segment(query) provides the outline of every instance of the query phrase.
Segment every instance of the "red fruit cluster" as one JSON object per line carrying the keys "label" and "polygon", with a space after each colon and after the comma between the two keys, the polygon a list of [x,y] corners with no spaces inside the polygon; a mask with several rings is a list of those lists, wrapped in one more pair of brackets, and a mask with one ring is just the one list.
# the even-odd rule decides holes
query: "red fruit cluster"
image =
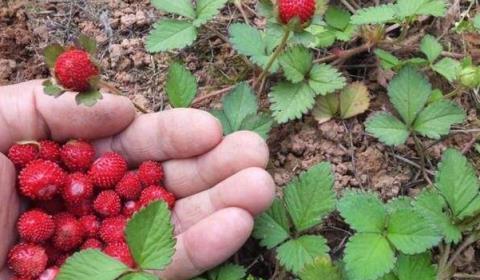
{"label": "red fruit cluster", "polygon": [[120,154],[108,152],[95,159],[96,153],[94,148],[89,142],[81,140],[72,140],[62,145],[47,140],[38,142],[31,141],[15,144],[9,150],[8,156],[18,169],[18,192],[31,202],[32,207],[22,214],[17,221],[17,228],[20,240],[9,252],[8,265],[15,275],[12,279],[30,279],[53,280],[68,257],[81,250],[92,249],[100,250],[133,268],[135,264],[125,239],[124,231],[129,219],[142,208],[155,201],[164,200],[172,209],[176,200],[175,196],[162,187],[164,176],[162,165],[154,161],[147,161],[141,164],[138,169],[129,171],[126,160]]}
{"label": "red fruit cluster", "polygon": [[280,20],[285,24],[289,23],[289,21],[296,17],[300,19],[301,23],[305,23],[311,20],[315,13],[316,7],[316,0],[279,0],[278,2],[279,14]]}

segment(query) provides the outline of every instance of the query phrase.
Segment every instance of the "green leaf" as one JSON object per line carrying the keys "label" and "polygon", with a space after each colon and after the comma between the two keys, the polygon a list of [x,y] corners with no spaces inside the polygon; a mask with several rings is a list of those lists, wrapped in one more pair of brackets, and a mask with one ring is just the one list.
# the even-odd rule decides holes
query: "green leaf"
{"label": "green leaf", "polygon": [[343,280],[341,273],[337,267],[333,264],[329,256],[324,256],[322,257],[318,257],[311,263],[305,266],[303,270],[299,274],[301,280],[319,280],[317,279],[326,280]]}
{"label": "green leaf", "polygon": [[378,24],[390,22],[394,20],[396,12],[395,5],[391,4],[383,5],[373,7],[366,8],[357,10],[356,14],[353,15],[351,19],[352,24],[360,25],[369,24]]}
{"label": "green leaf", "polygon": [[431,264],[431,255],[428,253],[417,255],[408,255],[400,254],[397,265],[396,272],[399,280],[409,280],[413,279],[426,280],[435,280],[437,275],[437,270],[435,266]]}
{"label": "green leaf", "polygon": [[235,132],[231,127],[231,126],[228,119],[223,110],[213,110],[209,112],[214,116],[221,122],[223,129],[223,131],[224,135],[228,135],[234,132]]}
{"label": "green leaf", "polygon": [[400,114],[407,125],[410,126],[427,102],[432,92],[431,85],[426,78],[412,67],[405,67],[393,78],[388,88],[388,94],[392,103]]}
{"label": "green leaf", "polygon": [[339,109],[339,96],[336,94],[329,94],[325,96],[317,96],[316,104],[312,111],[312,114],[319,123],[323,123],[328,121],[338,113]]}
{"label": "green leaf", "polygon": [[311,70],[309,75],[310,79],[309,79],[308,83],[315,93],[316,94],[325,95],[327,94],[343,88],[346,84],[346,80],[338,70],[329,65],[325,64],[314,64]]}
{"label": "green leaf", "polygon": [[312,67],[313,57],[312,53],[306,48],[302,46],[295,46],[286,50],[284,53],[279,59],[280,64],[282,67],[286,78],[293,83],[297,83],[302,81],[305,79],[305,75],[310,71]]}
{"label": "green leaf", "polygon": [[258,107],[256,97],[251,88],[247,83],[242,82],[235,87],[232,92],[226,95],[223,99],[223,106],[225,114],[228,120],[233,131],[238,131],[240,128],[242,123],[246,117],[252,114],[256,114]]}
{"label": "green leaf", "polygon": [[208,279],[211,280],[243,280],[247,273],[245,268],[239,265],[231,264],[226,264],[221,266],[220,266],[208,272]]}
{"label": "green leaf", "polygon": [[447,8],[447,4],[445,0],[424,0],[422,5],[419,8],[417,12],[420,15],[431,15],[437,17],[441,17],[445,16]]}
{"label": "green leaf", "polygon": [[429,104],[439,101],[444,100],[443,92],[441,91],[442,90],[437,89],[433,90],[431,95],[428,101]]}
{"label": "green leaf", "polygon": [[67,259],[66,263],[62,266],[56,280],[89,280],[93,279],[98,280],[110,280],[115,279],[130,270],[129,268],[122,263],[112,258],[97,250],[84,250],[74,254],[74,255]]}
{"label": "green leaf", "polygon": [[436,72],[443,76],[445,78],[450,82],[452,82],[457,79],[460,73],[461,69],[461,63],[458,61],[454,59],[447,57],[445,57],[438,62],[433,65],[432,64],[432,69]]}
{"label": "green leaf", "polygon": [[370,102],[369,94],[368,89],[363,83],[359,82],[354,82],[343,89],[340,94],[340,117],[343,119],[347,119],[363,113],[369,108]]}
{"label": "green leaf", "polygon": [[61,54],[65,51],[64,47],[59,44],[54,44],[47,46],[44,50],[44,55],[45,61],[49,68],[53,68],[58,57]]}
{"label": "green leaf", "polygon": [[158,277],[151,274],[139,272],[135,272],[137,273],[131,273],[121,277],[119,280],[158,280]]}
{"label": "green leaf", "polygon": [[406,254],[415,254],[424,252],[429,249],[438,244],[442,238],[435,226],[418,212],[412,209],[401,209],[391,214],[387,230],[387,238],[397,249]]}
{"label": "green leaf", "polygon": [[143,269],[160,270],[164,269],[171,261],[175,250],[175,241],[173,233],[173,226],[171,223],[171,214],[166,203],[162,202],[154,202],[133,216],[126,228],[126,239],[136,263]]}
{"label": "green leaf", "polygon": [[312,263],[315,258],[327,255],[329,250],[324,237],[317,235],[304,235],[297,239],[293,239],[288,241],[280,246],[277,250],[277,258],[282,266],[284,266],[287,270],[297,274],[308,264]]}
{"label": "green leaf", "polygon": [[259,216],[255,219],[255,225],[253,233],[253,237],[260,240],[260,245],[271,249],[275,247],[284,241],[289,238],[289,223],[286,209],[281,200],[275,199],[271,207],[264,213]]}
{"label": "green leaf", "polygon": [[351,279],[374,280],[384,275],[393,269],[396,261],[395,255],[386,238],[379,234],[359,233],[350,238],[350,239],[346,246],[344,260],[347,273]]}
{"label": "green leaf", "polygon": [[95,89],[93,89],[86,92],[78,93],[75,97],[76,103],[79,105],[84,105],[88,107],[91,107],[95,105],[99,100],[103,99],[103,97],[99,90]]}
{"label": "green leaf", "polygon": [[464,212],[475,199],[478,195],[479,189],[479,182],[473,166],[468,161],[458,150],[450,149],[445,151],[442,160],[439,165],[438,172],[436,178],[436,185],[447,202],[455,217],[459,219],[465,218]]}
{"label": "green leaf", "polygon": [[431,35],[427,35],[423,37],[423,38],[420,45],[420,49],[427,57],[431,64],[432,63],[438,58],[443,50],[443,46],[439,43],[437,39]]}
{"label": "green leaf", "polygon": [[325,18],[325,22],[330,26],[336,29],[341,30],[345,30],[348,25],[349,25],[351,16],[349,12],[336,6],[329,6],[324,16]]}
{"label": "green leaf", "polygon": [[289,213],[296,228],[299,232],[310,228],[321,223],[322,219],[335,209],[335,194],[333,190],[333,177],[331,164],[326,163],[316,165],[300,175],[299,177],[294,179],[289,183],[284,192],[284,199]]}
{"label": "green leaf", "polygon": [[480,14],[476,14],[473,20],[473,25],[476,30],[477,28],[477,31],[480,30]]}
{"label": "green leaf", "polygon": [[401,196],[390,199],[388,202],[385,206],[389,214],[393,213],[399,210],[406,209],[411,209],[413,204],[413,199],[409,197],[404,196]]}
{"label": "green leaf", "polygon": [[97,50],[97,43],[94,39],[89,37],[84,34],[81,34],[78,38],[78,43],[82,49],[83,48],[86,51],[92,55],[95,55]]}
{"label": "green leaf", "polygon": [[440,139],[440,137],[449,134],[450,128],[453,124],[462,123],[466,117],[465,113],[458,105],[451,101],[442,100],[433,103],[423,110],[416,119],[413,127],[417,132],[424,136],[434,139]]}
{"label": "green leaf", "polygon": [[446,4],[444,0],[418,0],[414,1],[408,0],[397,0],[397,14],[401,19],[414,16],[421,15],[430,15],[439,17],[444,15],[446,11]]}
{"label": "green leaf", "polygon": [[405,124],[390,114],[385,112],[379,112],[367,119],[366,124],[366,131],[370,133],[376,137],[382,142],[388,145],[399,145],[404,144],[407,139],[409,135],[409,131]]}
{"label": "green leaf", "polygon": [[41,84],[45,87],[43,88],[45,94],[50,96],[57,97],[64,93],[65,91],[65,90],[56,85],[52,84],[53,83],[49,80],[46,80]]}
{"label": "green leaf", "polygon": [[381,65],[383,69],[388,70],[389,70],[398,66],[401,64],[401,61],[395,56],[389,52],[385,51],[381,49],[376,49],[374,52],[379,60]]}
{"label": "green leaf", "polygon": [[258,133],[262,138],[267,139],[272,128],[274,121],[271,115],[267,113],[262,113],[258,114],[251,114],[246,117],[243,121],[241,125],[241,130],[249,130]]}
{"label": "green leaf", "polygon": [[314,96],[315,94],[309,86],[304,83],[293,84],[288,82],[281,82],[273,87],[269,95],[269,99],[271,103],[271,108],[273,111],[273,116],[278,123],[284,123],[290,120],[301,118],[303,114],[307,113],[313,106],[315,101]]}
{"label": "green leaf", "polygon": [[170,66],[165,87],[170,103],[175,107],[189,107],[191,104],[196,94],[197,90],[197,83],[196,79],[191,72],[187,70],[184,66],[178,63],[174,63]]}
{"label": "green leaf", "polygon": [[[146,47],[149,52],[158,52],[165,51],[173,49],[178,49],[183,48],[193,43],[197,36],[197,31],[191,22],[178,20],[167,19],[159,22],[155,24],[154,29],[150,33],[147,38],[146,43]],[[173,3],[176,1],[168,1]]]}
{"label": "green leaf", "polygon": [[169,0],[151,0],[152,5],[158,9],[165,12],[179,15],[192,19],[194,19],[196,16],[192,2],[192,0],[177,0],[173,1]]}
{"label": "green leaf", "polygon": [[196,9],[196,18],[193,22],[194,25],[198,27],[202,25],[210,20],[216,15],[218,14],[219,10],[223,8],[228,0],[197,0]]}
{"label": "green leaf", "polygon": [[338,202],[338,209],[341,215],[349,225],[350,227],[358,232],[365,233],[376,233],[381,234],[385,229],[385,225],[387,217],[387,212],[382,202],[375,193],[349,190],[344,195]]}

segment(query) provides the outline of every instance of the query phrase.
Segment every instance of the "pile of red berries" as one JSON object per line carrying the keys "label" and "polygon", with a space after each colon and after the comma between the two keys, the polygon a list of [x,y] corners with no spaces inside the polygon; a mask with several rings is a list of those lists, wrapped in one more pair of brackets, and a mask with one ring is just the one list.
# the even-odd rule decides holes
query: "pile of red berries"
{"label": "pile of red berries", "polygon": [[10,250],[8,258],[9,268],[16,274],[12,279],[23,280],[37,279],[42,280],[53,280],[67,258],[79,250],[97,249],[131,267],[136,267],[125,240],[124,232],[128,219],[136,212],[154,201],[163,200],[172,208],[176,198],[162,187],[164,172],[160,163],[152,161],[143,162],[136,171],[128,171],[127,161],[119,154],[110,151],[95,159],[96,153],[92,144],[82,140],[72,140],[61,146],[56,142],[45,140],[37,142],[26,142],[16,144],[9,149],[8,157],[15,165],[18,171],[18,192],[29,201],[29,209],[20,216],[16,226],[21,241]]}

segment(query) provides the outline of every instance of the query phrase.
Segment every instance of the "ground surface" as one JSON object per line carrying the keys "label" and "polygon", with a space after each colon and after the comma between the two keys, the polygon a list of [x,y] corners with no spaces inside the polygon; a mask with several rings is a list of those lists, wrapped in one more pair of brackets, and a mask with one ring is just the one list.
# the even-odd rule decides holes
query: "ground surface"
{"label": "ground surface", "polygon": [[[199,39],[195,45],[180,52],[151,55],[144,50],[144,40],[153,23],[161,14],[150,5],[148,0],[116,1],[71,1],[4,1],[0,6],[0,85],[47,77],[49,73],[42,59],[42,49],[51,42],[65,42],[81,32],[94,37],[100,44],[99,59],[107,78],[138,103],[153,111],[167,109],[168,105],[163,88],[166,71],[170,62],[176,59],[183,60],[199,81],[201,96],[213,92],[220,92],[239,81],[251,78],[252,74],[242,58],[235,53],[226,42],[227,28],[232,22],[243,21],[243,17],[234,5],[230,5],[206,28],[202,29]],[[385,89],[381,85],[387,74],[377,69],[375,57],[367,51],[339,64],[340,68],[350,81],[363,81],[369,86],[373,103],[368,113],[346,121],[335,120],[319,125],[312,117],[306,116],[303,120],[276,127],[272,132],[269,141],[271,152],[270,171],[281,192],[281,187],[302,171],[321,161],[330,161],[334,165],[336,177],[336,190],[352,187],[376,190],[385,200],[402,194],[414,194],[424,184],[412,142],[397,148],[386,147],[365,133],[363,123],[371,112],[390,108],[386,101]],[[450,27],[462,14],[465,9],[464,1],[454,1],[447,17],[441,20],[426,20],[414,27],[407,47],[398,46],[395,54],[406,57],[414,53],[422,34],[429,33],[441,36],[451,55],[457,57],[470,53],[478,64],[480,37],[474,34],[457,34],[449,31]],[[468,113],[468,121],[461,126],[457,126],[449,137],[437,142],[425,140],[431,164],[428,168],[433,170],[444,149],[453,146],[465,151],[479,168],[480,159],[472,147],[479,126],[478,109],[471,94],[466,93],[455,99]],[[250,240],[243,250],[235,256],[234,260],[250,267],[254,274],[268,278],[276,273],[273,257]],[[332,217],[321,231],[328,237],[334,255],[340,255],[345,240],[348,235],[344,224],[337,217]],[[475,246],[467,250],[457,264],[465,272],[480,273],[480,254]],[[261,27],[266,22],[254,14],[255,0],[245,1],[245,10],[250,22]],[[221,94],[198,103],[196,107],[207,109],[218,106]],[[350,43],[338,45],[334,48],[348,49],[361,43],[354,40]],[[451,90],[448,84],[433,81],[434,85],[447,91]],[[264,93],[260,98],[263,108],[269,107]],[[329,55],[329,50],[318,50],[317,57]]]}

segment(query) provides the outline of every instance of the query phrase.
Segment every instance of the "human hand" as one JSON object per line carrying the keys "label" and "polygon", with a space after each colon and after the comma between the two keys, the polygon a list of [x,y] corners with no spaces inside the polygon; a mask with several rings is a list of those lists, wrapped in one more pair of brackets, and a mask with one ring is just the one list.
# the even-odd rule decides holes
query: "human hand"
{"label": "human hand", "polygon": [[260,137],[250,132],[239,132],[223,138],[221,124],[207,112],[190,109],[179,109],[137,116],[129,100],[125,98],[106,94],[101,102],[91,108],[76,105],[73,94],[68,93],[56,99],[44,95],[40,80],[0,88],[0,229],[0,279],[8,279],[8,270],[5,263],[8,251],[16,239],[15,226],[20,210],[20,201],[15,188],[15,167],[4,155],[9,147],[16,141],[36,139],[49,139],[64,141],[73,138],[91,139],[100,153],[112,150],[124,155],[132,166],[149,159],[163,161],[166,176],[165,187],[177,196],[178,200],[172,214],[177,242],[176,252],[172,263],[159,276],[168,279],[189,279],[223,262],[240,248],[250,235],[253,227],[253,217],[268,208],[274,196],[274,184],[272,178],[264,169],[268,160],[268,148]]}

